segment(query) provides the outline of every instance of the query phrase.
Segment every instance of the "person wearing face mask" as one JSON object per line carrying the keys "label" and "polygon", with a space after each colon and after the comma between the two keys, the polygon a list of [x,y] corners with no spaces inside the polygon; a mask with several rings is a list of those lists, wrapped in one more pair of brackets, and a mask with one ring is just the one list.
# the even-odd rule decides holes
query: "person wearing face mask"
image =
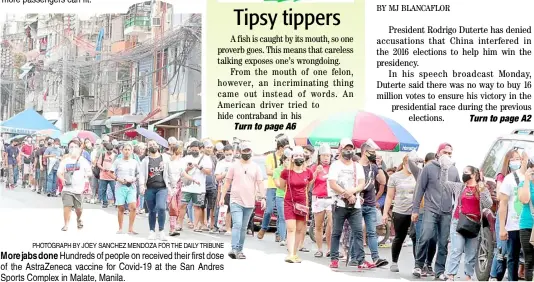
{"label": "person wearing face mask", "polygon": [[[232,233],[231,245],[232,249],[228,254],[231,259],[247,259],[243,252],[244,244],[246,238],[247,226],[252,215],[256,200],[261,200],[261,208],[265,209],[266,205],[265,196],[265,191],[263,183],[264,179],[261,169],[255,162],[251,161],[252,153],[251,144],[248,142],[242,142],[239,147],[241,155],[241,160],[233,163],[225,177],[225,183],[220,194],[225,195],[231,186],[232,188],[230,196],[230,211],[232,218]],[[220,207],[224,205],[224,199],[220,199],[219,203]]]}
{"label": "person wearing face mask", "polygon": [[[283,154],[285,148],[289,146],[289,140],[283,134],[277,135],[276,144],[276,151],[268,155],[265,159],[265,167],[268,178],[267,181],[266,204],[267,204],[265,212],[264,212],[260,231],[257,233],[257,238],[262,240],[266,232],[269,227],[274,210],[276,203],[276,190],[277,188],[273,179],[273,172],[278,166],[280,159]],[[280,235],[277,227],[275,242],[280,242]]]}
{"label": "person wearing face mask", "polygon": [[[391,249],[392,259],[392,264],[390,268],[391,272],[399,272],[398,261],[405,240],[411,225],[411,218],[413,203],[413,195],[415,194],[416,180],[411,172],[410,172],[408,164],[408,155],[403,157],[403,162],[399,168],[399,171],[393,174],[390,178],[388,184],[388,191],[385,203],[383,221],[385,225],[389,220],[389,211],[393,203],[392,221],[394,225],[395,235]],[[414,250],[416,246],[415,237],[413,239],[412,237],[413,245]],[[415,255],[415,250],[413,252]]]}
{"label": "person wearing face mask", "polygon": [[99,191],[99,180],[100,174],[97,169],[95,169],[102,153],[103,148],[101,139],[97,139],[95,143],[95,146],[92,148],[90,156],[92,169],[93,169],[93,174],[91,178],[91,186],[92,196],[90,201],[91,205],[102,200],[99,195],[101,195],[97,192]]}
{"label": "person wearing face mask", "polygon": [[284,189],[280,188],[280,182],[281,174],[284,169],[290,169],[291,157],[292,150],[289,148],[284,149],[284,153],[280,159],[280,163],[278,167],[273,171],[273,179],[277,187],[276,192],[276,198],[277,220],[277,230],[280,237],[280,246],[286,246],[287,235],[287,231],[285,218],[284,211],[284,204],[286,192]]}
{"label": "person wearing face mask", "polygon": [[202,222],[203,224],[202,207],[205,203],[206,187],[206,179],[207,175],[211,175],[213,167],[213,164],[209,157],[200,154],[201,143],[198,141],[194,141],[189,145],[190,153],[184,160],[186,164],[186,172],[194,178],[195,182],[186,183],[182,188],[183,193],[181,209],[184,213],[189,202],[192,202],[194,213],[193,218],[194,220],[193,224],[195,232],[202,232]]}
{"label": "person wearing face mask", "polygon": [[480,230],[482,209],[489,208],[493,205],[491,195],[484,182],[482,174],[478,169],[472,166],[468,166],[464,168],[462,176],[462,183],[454,182],[448,180],[448,170],[454,166],[449,156],[445,154],[440,156],[439,160],[440,168],[440,175],[439,180],[443,190],[452,192],[456,201],[454,212],[452,219],[450,231],[451,240],[450,241],[451,247],[446,262],[445,274],[448,281],[453,281],[458,271],[462,254],[465,253],[464,265],[464,270],[467,280],[471,280],[474,275],[477,249],[479,240],[479,232],[473,231],[472,225],[477,223]]}
{"label": "person wearing face mask", "polygon": [[169,148],[165,150],[165,153],[172,157],[174,155],[174,151],[177,146],[178,148],[178,141],[174,136],[170,136],[168,140]]}
{"label": "person wearing face mask", "polygon": [[5,155],[6,159],[4,161],[8,166],[8,185],[10,189],[14,189],[18,181],[18,157],[20,153],[17,140],[12,140],[11,145],[7,147],[5,151]]}
{"label": "person wearing face mask", "polygon": [[308,145],[303,148],[304,149],[305,159],[305,163],[307,167],[311,167],[315,162],[315,161],[312,157],[315,151],[315,149],[312,145]]}
{"label": "person wearing face mask", "polygon": [[370,268],[370,264],[365,261],[365,253],[363,247],[363,234],[361,201],[360,194],[364,190],[365,178],[362,166],[359,163],[352,161],[355,154],[353,142],[349,138],[345,138],[340,141],[339,154],[339,159],[333,162],[329,169],[328,180],[329,188],[329,196],[333,197],[334,201],[332,216],[333,222],[332,236],[330,250],[330,268],[337,269],[339,266],[339,261],[340,255],[339,251],[341,238],[345,221],[349,221],[351,237],[356,239],[354,241],[356,247],[350,249],[350,258],[349,265],[364,269]]}
{"label": "person wearing face mask", "polygon": [[[519,200],[523,205],[519,220],[519,236],[524,257],[524,279],[527,281],[533,281],[534,257],[534,248],[531,242],[531,238],[534,222],[532,214],[534,211],[533,205],[534,195],[534,179],[533,175],[534,171],[534,157],[530,157],[528,163],[529,163],[528,168],[525,173],[525,180],[519,184],[518,195]],[[528,156],[534,156],[534,151],[530,150],[527,153]]]}
{"label": "person wearing face mask", "polygon": [[281,172],[279,183],[281,189],[287,193],[284,202],[284,217],[286,221],[287,231],[287,246],[289,254],[284,261],[291,263],[300,263],[301,261],[297,253],[301,243],[302,233],[306,233],[306,226],[308,214],[308,193],[309,185],[313,179],[313,173],[305,164],[305,153],[303,147],[296,146],[291,153],[291,160],[290,167]]}
{"label": "person wearing face mask", "polygon": [[[99,183],[99,196],[102,201],[102,207],[107,208],[109,204],[113,205],[114,197],[114,189],[115,185],[114,176],[111,172],[113,163],[116,159],[116,155],[114,152],[112,143],[104,143],[104,148],[106,152],[100,155],[96,165],[100,168]],[[108,188],[112,192],[108,194]]]}
{"label": "person wearing face mask", "polygon": [[[435,270],[435,278],[439,280],[446,280],[447,278],[444,273],[448,250],[449,234],[453,208],[453,194],[448,190],[443,190],[441,185],[434,180],[439,179],[441,168],[438,160],[442,156],[446,155],[450,157],[452,154],[452,146],[446,142],[439,145],[436,155],[437,160],[434,160],[424,167],[417,182],[416,193],[414,200],[412,216],[412,221],[417,223],[419,216],[419,208],[424,195],[425,201],[425,217],[421,229],[421,235],[418,244],[415,266],[412,275],[418,278],[422,276],[422,269],[427,258],[429,243],[435,238],[437,238],[438,246],[438,252],[436,257]],[[453,166],[448,169],[448,180],[454,182],[461,182],[457,169]]]}
{"label": "person wearing face mask", "polygon": [[203,153],[206,158],[212,162],[212,170],[210,174],[206,175],[206,183],[205,204],[203,207],[203,216],[206,226],[208,222],[210,227],[204,226],[203,231],[208,231],[211,233],[215,233],[215,208],[217,205],[217,198],[218,194],[215,176],[215,170],[217,163],[217,159],[214,154],[214,147],[212,141],[208,139],[204,141],[204,151]]}
{"label": "person wearing face mask", "polygon": [[31,169],[33,149],[34,150],[32,143],[32,139],[31,138],[27,138],[24,142],[24,143],[20,151],[21,156],[23,163],[22,169],[23,179],[22,188],[27,188],[30,184],[30,176],[32,172]]}
{"label": "person wearing face mask", "polygon": [[[508,151],[503,160],[501,172],[500,172],[495,176],[497,200],[499,200],[500,188],[506,175],[507,175],[521,168],[521,156],[516,149],[511,149],[513,150]],[[501,281],[506,271],[506,265],[504,262],[504,258],[502,254],[507,254],[506,245],[506,241],[501,241],[499,237],[500,236],[496,236],[496,247],[494,250],[494,257],[492,263],[490,274],[490,281]],[[497,232],[500,228],[500,222],[499,217],[500,216],[496,216],[495,229]]]}
{"label": "person wearing face mask", "polygon": [[63,205],[64,225],[61,231],[67,231],[69,226],[70,218],[72,209],[74,208],[77,218],[77,228],[79,229],[83,228],[82,217],[82,195],[85,185],[92,173],[90,162],[81,156],[82,152],[80,142],[76,141],[71,141],[68,146],[69,150],[69,156],[61,160],[60,164],[58,165],[57,176],[63,184],[63,188],[61,194]]}
{"label": "person wearing face mask", "polygon": [[44,153],[44,157],[47,161],[47,197],[55,197],[57,189],[57,172],[59,165],[63,152],[60,147],[60,140],[56,138],[52,147],[47,148]]}
{"label": "person wearing face mask", "polygon": [[[224,159],[218,162],[215,170],[216,180],[219,184],[218,186],[220,187],[218,195],[217,202],[220,202],[222,198],[225,206],[230,207],[231,184],[228,188],[226,193],[222,195],[222,187],[224,187],[226,180],[227,173],[234,162],[233,149],[231,145],[225,145],[222,150],[224,154]],[[231,236],[231,213],[227,210],[225,221],[225,231],[224,235]],[[216,226],[221,232],[222,226]]]}
{"label": "person wearing face mask", "polygon": [[[141,165],[141,170],[139,179],[140,189],[140,193],[145,195],[145,200],[147,204],[149,217],[148,219],[149,225],[149,240],[154,240],[158,239],[162,241],[167,241],[164,231],[166,216],[166,212],[168,195],[174,186],[170,181],[169,163],[170,159],[168,155],[160,153],[159,146],[154,140],[149,140],[148,145],[149,155],[143,161]],[[158,233],[156,233],[156,218],[158,225]]]}
{"label": "person wearing face mask", "polygon": [[215,146],[216,156],[219,161],[223,160],[225,157],[224,150],[224,146],[221,142],[217,142]]}
{"label": "person wearing face mask", "polygon": [[314,256],[318,258],[323,257],[323,250],[322,248],[323,242],[322,238],[325,215],[327,220],[326,231],[326,238],[327,250],[330,250],[332,221],[332,206],[333,202],[331,197],[328,195],[327,182],[330,165],[332,157],[330,145],[326,144],[322,144],[318,151],[318,157],[317,164],[312,167],[313,176],[312,183],[313,187],[312,194],[312,211],[314,215],[315,225],[315,233],[317,237],[316,242],[318,249]]}
{"label": "person wearing face mask", "polygon": [[[376,145],[372,144],[372,140],[365,142],[361,147],[361,158],[359,162],[362,165],[366,179],[366,185],[362,195],[363,200],[362,207],[362,213],[365,224],[367,239],[373,262],[368,264],[372,268],[374,262],[374,267],[386,266],[388,261],[379,257],[378,242],[376,231],[377,222],[376,221],[377,215],[375,182],[382,186],[386,184],[386,178],[383,170],[379,170],[376,164]],[[353,238],[351,238],[351,248],[354,248]]]}
{"label": "person wearing face mask", "polygon": [[46,149],[45,144],[45,140],[40,140],[39,142],[39,146],[35,151],[35,158],[34,163],[36,175],[37,185],[36,190],[38,194],[41,194],[44,190],[45,192],[46,178],[46,166],[44,162],[43,161],[43,155]]}

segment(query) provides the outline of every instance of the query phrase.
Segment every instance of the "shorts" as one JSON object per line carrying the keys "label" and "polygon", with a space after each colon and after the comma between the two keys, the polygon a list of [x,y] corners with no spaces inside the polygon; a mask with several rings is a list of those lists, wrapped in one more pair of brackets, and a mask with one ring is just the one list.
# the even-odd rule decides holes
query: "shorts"
{"label": "shorts", "polygon": [[192,202],[193,205],[198,207],[202,207],[204,204],[205,199],[205,195],[204,193],[200,194],[199,193],[183,192],[182,195],[182,203],[187,203]]}
{"label": "shorts", "polygon": [[122,185],[118,185],[115,189],[115,202],[114,202],[116,206],[122,206],[126,204],[135,203],[137,202],[137,194],[136,187],[134,186],[129,187]]}
{"label": "shorts", "polygon": [[214,210],[217,204],[216,202],[217,200],[218,191],[216,190],[206,190],[204,203],[205,207],[203,208],[207,208],[211,210]]}
{"label": "shorts", "polygon": [[68,192],[62,192],[61,194],[63,205],[63,207],[73,207],[76,209],[81,209],[82,207],[82,195],[80,194],[75,194]]}
{"label": "shorts", "polygon": [[33,170],[30,168],[32,168],[31,164],[23,164],[23,169],[24,175],[29,175],[33,172],[30,171]]}
{"label": "shorts", "polygon": [[319,213],[325,211],[332,211],[333,200],[330,198],[318,198],[315,196],[313,196],[312,199],[312,213]]}

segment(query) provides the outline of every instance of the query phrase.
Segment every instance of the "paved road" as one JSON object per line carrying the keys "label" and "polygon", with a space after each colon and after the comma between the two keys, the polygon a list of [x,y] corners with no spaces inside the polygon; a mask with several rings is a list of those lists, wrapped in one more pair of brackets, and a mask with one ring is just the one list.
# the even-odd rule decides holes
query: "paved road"
{"label": "paved road", "polygon": [[[13,191],[7,190],[0,183],[0,221],[12,219],[13,215],[5,212],[20,208],[20,213],[32,209],[32,214],[29,219],[11,220],[9,224],[29,225],[36,224],[40,226],[37,234],[51,235],[64,232],[59,232],[62,226],[61,203],[60,198],[48,198],[25,189],[17,188]],[[261,260],[260,265],[264,264],[277,268],[285,268],[283,260],[286,254],[285,248],[274,242],[274,233],[268,233],[263,240],[252,237],[247,238],[245,252],[248,256],[248,261]],[[97,205],[85,204],[85,210],[84,231],[88,229],[100,233],[109,233],[109,238],[114,238],[116,230],[116,208],[103,209]],[[404,247],[399,261],[400,273],[391,273],[388,266],[383,269],[379,269],[362,272],[356,272],[352,269],[343,266],[339,269],[344,275],[374,278],[406,279],[413,280],[411,273],[413,265],[412,247]],[[192,241],[212,241],[225,242],[229,247],[230,237],[205,233],[195,233],[186,228],[179,237],[173,238],[171,240]],[[308,237],[305,246],[313,251],[309,253],[302,253],[301,256],[304,261],[303,265],[307,264],[315,271],[329,271],[328,266],[329,262],[327,258],[318,259],[313,257],[316,247]],[[146,238],[148,232],[147,215],[139,215],[136,221],[135,227],[141,238]],[[390,260],[391,253],[389,248],[380,248],[381,257]],[[69,232],[76,232],[75,223],[72,222]],[[17,230],[20,226],[13,226],[12,230]]]}

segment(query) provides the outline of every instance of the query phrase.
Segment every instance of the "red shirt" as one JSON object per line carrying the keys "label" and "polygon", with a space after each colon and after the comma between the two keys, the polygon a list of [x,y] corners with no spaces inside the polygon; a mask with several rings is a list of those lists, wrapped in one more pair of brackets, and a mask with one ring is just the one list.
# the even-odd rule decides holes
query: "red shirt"
{"label": "red shirt", "polygon": [[498,173],[495,179],[496,183],[500,182],[502,183],[505,177],[503,174],[499,173]]}
{"label": "red shirt", "polygon": [[31,145],[23,145],[21,150],[24,155],[31,156],[33,150],[33,146]]}
{"label": "red shirt", "polygon": [[[472,219],[477,221],[480,220],[481,213],[480,212],[480,198],[477,194],[477,187],[473,186],[467,186],[461,193],[460,199],[462,214],[467,215]],[[459,219],[459,215],[460,203],[455,210],[454,217],[455,219]]]}
{"label": "red shirt", "polygon": [[[313,195],[317,197],[324,198],[328,196],[327,186],[329,167],[329,165],[323,165],[323,171],[322,171],[318,173],[313,187],[312,194]],[[311,169],[314,174],[317,168],[317,165],[313,165]]]}
{"label": "red shirt", "polygon": [[285,199],[285,201],[295,203],[299,203],[307,206],[307,187],[309,183],[313,178],[313,174],[311,170],[307,169],[300,173],[296,173],[295,171],[291,170],[284,169],[281,173],[281,179],[284,179],[287,183],[287,189]]}

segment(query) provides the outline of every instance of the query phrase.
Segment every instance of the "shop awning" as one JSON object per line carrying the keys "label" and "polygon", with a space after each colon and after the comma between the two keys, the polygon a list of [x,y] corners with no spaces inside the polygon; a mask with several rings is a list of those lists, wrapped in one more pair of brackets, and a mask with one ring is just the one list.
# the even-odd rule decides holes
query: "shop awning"
{"label": "shop awning", "polygon": [[106,120],[93,120],[95,121],[91,121],[90,124],[92,126],[104,126],[106,122]]}
{"label": "shop awning", "polygon": [[140,123],[145,119],[145,115],[123,115],[119,116],[112,116],[108,118],[105,122],[107,124],[123,124],[136,123]]}
{"label": "shop awning", "polygon": [[16,115],[5,121],[0,124],[1,132],[5,133],[20,134],[25,134],[30,135],[40,130],[50,129],[55,130],[59,130],[59,129],[37,112],[33,109],[26,109],[26,110]]}
{"label": "shop awning", "polygon": [[194,120],[201,119],[201,116],[197,116],[199,117],[191,118]]}
{"label": "shop awning", "polygon": [[177,112],[179,113],[175,113],[153,124],[152,125],[152,126],[156,126],[167,122],[169,121],[177,118],[184,114],[186,112]]}

